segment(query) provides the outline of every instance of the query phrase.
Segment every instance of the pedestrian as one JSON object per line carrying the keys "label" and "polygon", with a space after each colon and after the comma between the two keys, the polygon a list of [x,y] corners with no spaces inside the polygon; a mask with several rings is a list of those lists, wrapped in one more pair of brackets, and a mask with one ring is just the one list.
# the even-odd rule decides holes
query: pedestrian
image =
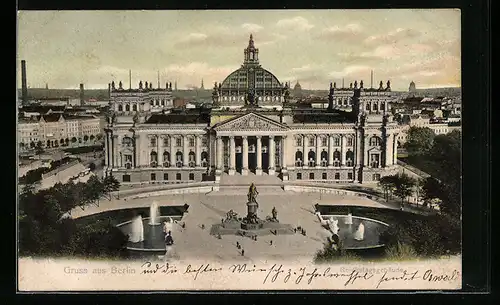
{"label": "pedestrian", "polygon": [[239,248],[240,247],[239,242],[236,242],[236,247]]}
{"label": "pedestrian", "polygon": [[274,244],[273,243],[272,239],[270,242],[270,245]]}
{"label": "pedestrian", "polygon": [[243,257],[244,255],[244,249],[242,249],[241,254]]}
{"label": "pedestrian", "polygon": [[203,230],[205,229],[205,225],[203,223],[201,226],[202,231]]}

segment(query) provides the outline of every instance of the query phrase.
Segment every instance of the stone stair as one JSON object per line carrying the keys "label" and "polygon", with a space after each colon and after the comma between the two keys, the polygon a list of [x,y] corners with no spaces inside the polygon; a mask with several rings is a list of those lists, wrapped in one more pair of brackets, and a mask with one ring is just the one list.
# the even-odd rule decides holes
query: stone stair
{"label": "stone stair", "polygon": [[260,176],[250,173],[246,176],[242,176],[241,174],[231,175],[231,176],[225,173],[221,176],[219,187],[219,191],[210,193],[214,195],[221,194],[228,195],[232,194],[237,195],[246,195],[251,184],[254,183],[256,186],[259,194],[272,193],[272,194],[284,192],[283,187],[283,181],[276,176],[264,174]]}

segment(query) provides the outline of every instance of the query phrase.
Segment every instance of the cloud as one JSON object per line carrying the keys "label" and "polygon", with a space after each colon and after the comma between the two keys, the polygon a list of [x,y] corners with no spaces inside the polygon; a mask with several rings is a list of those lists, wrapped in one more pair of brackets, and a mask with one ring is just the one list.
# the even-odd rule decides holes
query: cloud
{"label": "cloud", "polygon": [[370,71],[372,70],[372,67],[367,66],[363,65],[352,65],[346,67],[340,71],[333,71],[329,73],[329,76],[333,78],[350,78],[363,76],[370,75]]}
{"label": "cloud", "polygon": [[257,24],[249,23],[245,23],[240,26],[243,28],[243,29],[252,33],[256,33],[262,30],[263,28],[264,27]]}
{"label": "cloud", "polygon": [[415,38],[421,35],[420,31],[408,28],[406,29],[402,28],[398,28],[395,30],[384,34],[378,35],[373,35],[368,37],[363,41],[367,44],[372,45],[386,44],[395,43],[399,42],[408,38]]}
{"label": "cloud", "polygon": [[276,24],[277,27],[280,28],[294,30],[303,31],[307,31],[313,28],[315,26],[309,22],[306,18],[299,16],[296,17],[278,20]]}
{"label": "cloud", "polygon": [[322,40],[339,42],[340,41],[350,43],[358,43],[363,40],[366,36],[365,31],[363,31],[363,27],[359,24],[355,23],[351,23],[349,24],[341,26],[337,25],[325,28],[314,36],[314,38]]}
{"label": "cloud", "polygon": [[189,62],[191,63],[179,64],[172,64],[167,66],[164,70],[166,74],[170,79],[174,79],[178,81],[179,86],[193,86],[193,80],[199,79],[200,84],[203,78],[206,89],[212,86],[214,82],[221,82],[232,72],[238,68],[236,65],[215,67],[203,62]]}
{"label": "cloud", "polygon": [[420,56],[423,54],[432,52],[434,49],[432,46],[424,44],[414,43],[416,44],[409,44],[403,45],[391,44],[381,45],[370,51],[360,53],[360,57],[370,59],[370,58],[391,59],[395,59],[406,56]]}

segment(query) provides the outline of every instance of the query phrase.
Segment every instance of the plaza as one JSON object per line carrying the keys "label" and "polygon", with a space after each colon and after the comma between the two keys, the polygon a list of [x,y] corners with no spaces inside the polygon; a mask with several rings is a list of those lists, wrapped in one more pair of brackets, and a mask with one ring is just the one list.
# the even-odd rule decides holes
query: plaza
{"label": "plaza", "polygon": [[[258,200],[259,206],[258,213],[259,217],[264,218],[271,215],[272,208],[277,208],[279,222],[303,228],[307,234],[268,235],[259,236],[257,240],[242,236],[230,235],[223,235],[220,239],[210,233],[210,227],[225,218],[228,211],[232,210],[240,216],[245,216],[248,186],[239,185],[257,176],[233,176],[238,179],[224,179],[230,175],[224,175],[222,181],[221,189],[217,191],[196,193],[155,195],[159,192],[141,193],[121,196],[121,199],[104,200],[100,202],[99,206],[88,206],[84,210],[77,208],[72,211],[72,218],[78,218],[108,211],[132,208],[149,208],[153,201],[160,206],[177,206],[190,205],[186,214],[173,226],[172,235],[175,241],[174,250],[176,259],[202,259],[215,262],[244,261],[249,263],[262,262],[269,260],[312,260],[316,252],[324,247],[324,245],[331,233],[320,224],[317,217],[314,213],[314,204],[338,206],[367,207],[381,209],[397,209],[397,207],[389,204],[384,204],[353,193],[345,195],[318,193],[285,191],[277,186],[270,185],[268,179],[263,182],[255,181],[259,192]],[[236,248],[237,242],[241,245],[241,249]],[[244,257],[240,252],[244,249]]]}

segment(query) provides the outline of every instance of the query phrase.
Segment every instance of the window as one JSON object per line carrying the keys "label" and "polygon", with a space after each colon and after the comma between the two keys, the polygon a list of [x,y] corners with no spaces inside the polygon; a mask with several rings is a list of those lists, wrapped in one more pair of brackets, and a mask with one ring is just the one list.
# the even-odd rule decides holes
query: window
{"label": "window", "polygon": [[347,175],[348,180],[353,180],[353,173],[351,172],[350,171]]}
{"label": "window", "polygon": [[297,173],[296,178],[297,176],[297,180],[302,180],[302,173]]}
{"label": "window", "polygon": [[370,138],[370,143],[369,141],[370,146],[379,146],[380,144],[380,138],[376,136],[372,136],[374,137]]}
{"label": "window", "polygon": [[168,173],[164,173],[163,178],[163,180],[168,180],[169,178]]}
{"label": "window", "polygon": [[192,151],[191,151],[188,156],[188,163],[190,167],[195,167],[195,153]]}
{"label": "window", "polygon": [[201,166],[204,167],[208,167],[208,153],[205,151],[204,150],[201,154]]}
{"label": "window", "polygon": [[315,157],[316,155],[314,151],[310,151],[308,154],[308,165],[312,167],[314,167],[316,162],[315,161]]}
{"label": "window", "polygon": [[118,111],[122,112],[123,110],[123,106],[120,104],[118,107]]}
{"label": "window", "polygon": [[333,146],[340,146],[340,138],[338,137],[334,137],[333,140]]}
{"label": "window", "polygon": [[181,147],[182,145],[182,138],[178,137],[177,139],[176,137],[176,145],[177,147]]}
{"label": "window", "polygon": [[156,137],[151,137],[150,140],[150,147],[156,147],[157,145]]}
{"label": "window", "polygon": [[122,176],[122,181],[125,182],[130,182],[131,180],[131,176],[127,174],[126,174]]}
{"label": "window", "polygon": [[378,111],[378,106],[375,102],[373,105],[373,111]]}
{"label": "window", "polygon": [[372,168],[378,168],[379,166],[379,154],[372,154],[370,160],[370,164]]}
{"label": "window", "polygon": [[301,151],[297,151],[295,155],[295,165],[301,167],[299,166],[303,166],[303,155]]}
{"label": "window", "polygon": [[163,154],[163,166],[166,167],[170,167],[170,153],[166,151]]}
{"label": "window", "polygon": [[370,105],[368,102],[366,105],[366,111],[370,111]]}
{"label": "window", "polygon": [[296,145],[297,147],[301,147],[303,145],[302,142],[302,137],[296,137]]}
{"label": "window", "polygon": [[190,181],[194,181],[194,173],[189,173],[189,179]]}
{"label": "window", "polygon": [[125,168],[130,169],[132,168],[132,155],[124,155],[124,158]]}
{"label": "window", "polygon": [[176,176],[176,180],[178,181],[182,180],[181,173],[177,173]]}
{"label": "window", "polygon": [[133,111],[137,111],[137,104],[134,104],[133,107]]}
{"label": "window", "polygon": [[354,152],[353,152],[349,150],[346,153],[346,166],[353,166],[354,160]]}
{"label": "window", "polygon": [[194,147],[195,145],[195,139],[194,137],[190,137],[189,140],[189,147]]}
{"label": "window", "polygon": [[314,173],[309,173],[309,178],[310,180],[314,180]]}
{"label": "window", "polygon": [[340,173],[335,173],[334,178],[336,180],[340,180]]}
{"label": "window", "polygon": [[315,138],[313,137],[309,137],[309,146],[314,146],[315,144]]}
{"label": "window", "polygon": [[150,177],[151,175],[151,181],[156,181],[156,174],[155,173],[151,173]]}
{"label": "window", "polygon": [[153,150],[150,154],[150,166],[153,167],[157,167],[158,165],[158,157],[156,152],[154,151]]}
{"label": "window", "polygon": [[182,167],[183,165],[183,156],[182,151],[181,153],[180,151],[176,153],[176,166],[178,167]]}
{"label": "window", "polygon": [[125,107],[125,111],[128,112],[130,111],[130,106],[128,103]]}
{"label": "window", "polygon": [[328,166],[328,154],[324,149],[321,153],[321,166],[325,167]]}
{"label": "window", "polygon": [[202,146],[208,146],[208,141],[207,137],[203,137],[201,138],[202,140]]}
{"label": "window", "polygon": [[380,174],[373,174],[372,179],[374,181],[380,181]]}
{"label": "window", "polygon": [[347,146],[353,146],[353,137],[347,137]]}
{"label": "window", "polygon": [[163,140],[163,145],[164,147],[168,147],[170,143],[169,142],[169,137],[164,137]]}
{"label": "window", "polygon": [[325,180],[327,179],[327,173],[322,173],[322,179]]}
{"label": "window", "polygon": [[320,145],[324,146],[327,146],[328,145],[327,142],[327,137],[323,137],[321,138],[322,144]]}

